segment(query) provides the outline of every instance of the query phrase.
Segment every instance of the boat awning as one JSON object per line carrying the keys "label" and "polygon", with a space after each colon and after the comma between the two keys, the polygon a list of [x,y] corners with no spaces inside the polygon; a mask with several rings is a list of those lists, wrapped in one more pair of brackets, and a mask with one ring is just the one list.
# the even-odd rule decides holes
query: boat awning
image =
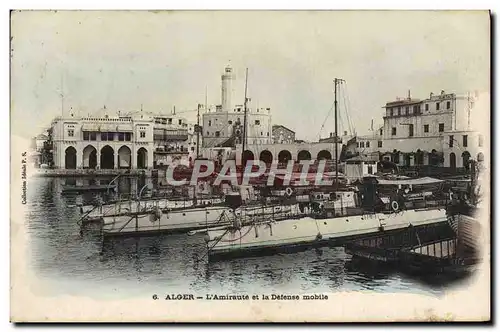
{"label": "boat awning", "polygon": [[424,185],[441,183],[444,181],[442,180],[429,177],[422,177],[424,178],[411,179],[389,180],[383,179],[379,179],[377,180],[380,185]]}

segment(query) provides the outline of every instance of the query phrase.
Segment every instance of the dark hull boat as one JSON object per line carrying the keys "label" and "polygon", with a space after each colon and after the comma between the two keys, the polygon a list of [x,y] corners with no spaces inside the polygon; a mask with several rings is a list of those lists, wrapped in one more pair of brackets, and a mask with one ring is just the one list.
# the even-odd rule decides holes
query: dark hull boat
{"label": "dark hull boat", "polygon": [[384,237],[378,236],[361,239],[345,244],[344,247],[347,253],[352,255],[354,259],[359,259],[396,268],[403,271],[419,275],[445,275],[458,277],[469,274],[480,261],[477,254],[476,242],[468,236],[464,238],[462,233],[457,232],[454,223],[454,219],[449,218],[449,222],[426,232],[422,232],[422,230],[408,229],[392,237]]}
{"label": "dark hull boat", "polygon": [[64,194],[76,193],[95,192],[100,192],[113,191],[116,189],[116,185],[112,184],[110,185],[94,185],[82,186],[68,185],[64,185],[63,184],[61,193]]}

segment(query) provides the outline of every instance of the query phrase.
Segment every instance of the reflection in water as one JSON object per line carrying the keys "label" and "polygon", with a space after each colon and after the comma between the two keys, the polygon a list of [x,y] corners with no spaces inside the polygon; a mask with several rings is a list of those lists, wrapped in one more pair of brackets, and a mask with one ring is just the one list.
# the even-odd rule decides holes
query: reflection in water
{"label": "reflection in water", "polygon": [[[119,238],[103,242],[97,230],[81,234],[77,222],[79,215],[76,204],[93,202],[93,195],[73,196],[60,196],[61,184],[68,183],[69,179],[37,178],[30,181],[28,188],[29,211],[26,220],[31,237],[31,263],[39,276],[56,282],[60,285],[71,283],[71,291],[103,296],[121,290],[128,294],[145,294],[163,291],[167,292],[216,293],[260,293],[264,292],[295,293],[299,291],[309,293],[355,290],[370,290],[380,292],[402,291],[429,294],[441,294],[444,284],[429,285],[414,277],[409,277],[393,271],[380,269],[356,262],[340,248],[321,248],[289,254],[278,254],[273,256],[244,258],[207,263],[205,242],[202,234],[188,236],[184,234],[131,238]],[[135,194],[145,184],[155,185],[151,179],[120,178],[117,184],[118,192],[113,197],[123,194]],[[58,285],[56,291],[67,292],[67,288]]]}

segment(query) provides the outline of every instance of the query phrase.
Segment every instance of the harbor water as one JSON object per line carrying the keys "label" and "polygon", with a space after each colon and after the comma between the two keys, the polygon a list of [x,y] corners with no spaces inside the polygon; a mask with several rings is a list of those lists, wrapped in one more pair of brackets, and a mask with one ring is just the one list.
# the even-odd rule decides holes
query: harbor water
{"label": "harbor water", "polygon": [[[190,293],[202,296],[207,293],[242,294],[278,293],[283,294],[338,292],[362,290],[376,292],[402,292],[439,296],[449,287],[456,286],[456,282],[449,280],[435,280],[431,277],[419,278],[353,261],[351,256],[345,253],[343,248],[324,248],[307,250],[302,252],[261,257],[242,258],[216,262],[207,262],[205,241],[202,234],[191,236],[184,234],[112,239],[103,245],[98,231],[90,229],[82,233],[77,222],[80,216],[77,205],[93,200],[91,196],[65,196],[60,193],[61,186],[69,181],[58,178],[31,178],[28,184],[27,216],[25,220],[29,235],[28,260],[26,264],[42,285],[32,291],[46,294],[84,296],[103,298],[149,297],[156,293]],[[121,178],[117,186],[122,193],[142,187],[144,179]],[[156,182],[146,178],[153,186]]]}

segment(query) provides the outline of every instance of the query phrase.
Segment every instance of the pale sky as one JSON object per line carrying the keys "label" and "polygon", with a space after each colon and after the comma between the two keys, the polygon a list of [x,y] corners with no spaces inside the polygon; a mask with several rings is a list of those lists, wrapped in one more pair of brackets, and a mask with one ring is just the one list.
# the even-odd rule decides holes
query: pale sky
{"label": "pale sky", "polygon": [[[107,109],[128,111],[142,109],[152,112],[170,112],[175,104],[177,110],[195,110],[197,103],[204,103],[206,86],[209,104],[220,104],[220,76],[229,60],[238,77],[232,102],[243,104],[245,67],[249,68],[249,97],[261,107],[272,107],[273,124],[281,124],[295,130],[298,139],[317,140],[322,125],[333,103],[333,78],[338,77],[347,81],[339,96],[339,113],[345,114],[344,100],[348,98],[347,109],[359,135],[367,134],[372,117],[376,125],[382,123],[383,105],[397,97],[406,97],[410,89],[413,97],[422,99],[441,91],[462,93],[471,90],[489,91],[490,29],[488,11],[471,12],[331,11],[269,11],[184,12],[108,11],[59,11],[55,12],[17,12],[12,15],[11,116],[12,134],[31,137],[50,124],[52,118],[61,114],[61,81],[63,82],[65,114],[72,108],[82,115],[96,112],[106,104]],[[321,133],[323,138],[335,128],[331,115]],[[195,120],[195,113],[183,113],[187,118]]]}

